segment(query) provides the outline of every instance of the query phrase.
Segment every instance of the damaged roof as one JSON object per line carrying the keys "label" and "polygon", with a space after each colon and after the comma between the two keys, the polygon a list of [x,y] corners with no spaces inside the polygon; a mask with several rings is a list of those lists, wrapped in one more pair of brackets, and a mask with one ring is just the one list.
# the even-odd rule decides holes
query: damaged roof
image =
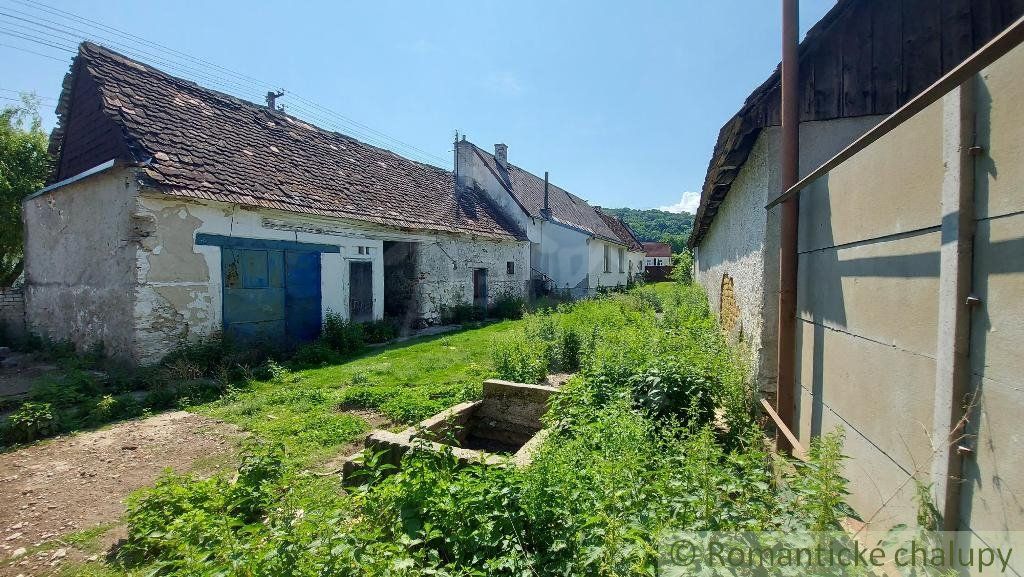
{"label": "damaged roof", "polygon": [[630,251],[640,252],[644,251],[643,247],[630,227],[622,220],[617,216],[606,213],[599,207],[594,207],[600,217],[616,235],[619,238],[624,242]]}
{"label": "damaged roof", "polygon": [[[107,158],[89,158],[92,166],[116,156],[120,160],[144,168],[146,185],[170,195],[348,219],[407,229],[470,234],[499,239],[524,239],[526,235],[480,192],[468,190],[456,194],[453,172],[414,161],[336,132],[327,131],[296,118],[177,78],[96,44],[81,43],[58,106],[59,124],[51,136],[51,151],[58,160],[57,181],[83,170],[82,150],[101,149]],[[95,113],[97,108],[111,128],[99,131],[74,117]],[[99,142],[104,137],[118,142]]]}
{"label": "damaged roof", "polygon": [[[833,8],[809,30],[798,49],[800,122],[872,115],[891,114],[965,59],[1024,14],[1024,2],[1018,0],[838,0]],[[718,210],[747,159],[762,129],[780,124],[781,86],[778,66],[773,74],[749,95],[740,109],[721,129],[709,165],[688,246],[696,246],[710,227]],[[784,191],[770,191],[769,198]]]}
{"label": "damaged roof", "polygon": [[547,218],[553,221],[614,243],[628,245],[628,241],[617,234],[604,220],[597,209],[581,198],[549,182],[549,214],[545,216],[540,213],[544,207],[544,179],[510,163],[500,164],[493,155],[468,142],[482,161],[506,189],[527,215],[533,218]]}

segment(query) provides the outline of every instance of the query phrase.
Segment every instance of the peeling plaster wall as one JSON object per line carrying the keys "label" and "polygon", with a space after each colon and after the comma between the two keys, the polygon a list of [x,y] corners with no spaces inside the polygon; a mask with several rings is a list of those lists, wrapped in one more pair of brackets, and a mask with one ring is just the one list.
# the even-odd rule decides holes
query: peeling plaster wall
{"label": "peeling plaster wall", "polygon": [[[278,211],[250,209],[224,203],[189,201],[145,192],[139,199],[137,220],[146,229],[136,256],[139,273],[139,283],[134,309],[138,355],[144,361],[155,360],[180,343],[222,329],[221,248],[216,246],[194,245],[195,234],[204,233],[260,239],[296,241],[340,246],[340,252],[321,254],[322,312],[334,311],[348,317],[348,268],[345,263],[350,260],[370,260],[373,264],[374,319],[383,317],[383,278],[382,241],[368,237],[366,232],[331,219],[313,219]],[[357,254],[360,246],[369,248],[370,255]]]}
{"label": "peeling plaster wall", "polygon": [[[717,315],[721,312],[721,291],[724,275],[732,278],[733,302],[739,313],[730,307],[730,314],[736,317],[729,336],[734,343],[743,343],[756,384],[763,391],[774,391],[776,380],[776,345],[778,282],[779,208],[765,211],[764,206],[780,192],[779,161],[779,127],[770,127],[762,131],[718,211],[712,225],[697,247],[695,268],[697,281],[707,293],[711,310]],[[879,115],[802,123],[800,129],[800,175],[808,174],[885,117]]]}
{"label": "peeling plaster wall", "polygon": [[137,188],[130,171],[122,168],[114,168],[27,200],[23,204],[23,219],[25,227],[25,290],[26,324],[30,331],[55,340],[71,340],[80,350],[101,341],[109,354],[125,358],[133,357],[132,311],[134,298],[136,241],[132,217],[135,208]]}
{"label": "peeling plaster wall", "polygon": [[[138,221],[146,223],[147,234],[138,250],[139,285],[134,310],[140,359],[153,361],[184,340],[219,330],[222,325],[221,248],[214,246],[193,245],[197,232],[259,239],[284,240],[340,246],[340,252],[321,254],[322,310],[336,312],[346,319],[349,315],[349,262],[370,261],[373,267],[373,318],[383,318],[385,304],[383,241],[416,242],[415,261],[417,273],[413,293],[414,315],[436,321],[442,305],[473,301],[472,278],[474,268],[487,268],[491,298],[510,290],[524,296],[529,275],[528,242],[497,242],[452,235],[408,233],[368,224],[261,209],[251,209],[223,203],[188,201],[145,192],[140,198]],[[515,274],[507,275],[507,261],[514,261]]]}
{"label": "peeling plaster wall", "polygon": [[[481,268],[487,269],[489,302],[503,295],[509,294],[526,298],[530,278],[529,265],[529,242],[495,242],[479,240],[473,241],[454,238],[438,238],[419,246],[416,255],[418,274],[414,290],[414,298],[419,304],[419,317],[435,323],[440,317],[441,310],[445,305],[468,304],[473,302],[473,270]],[[514,262],[514,274],[508,274],[507,262]]]}

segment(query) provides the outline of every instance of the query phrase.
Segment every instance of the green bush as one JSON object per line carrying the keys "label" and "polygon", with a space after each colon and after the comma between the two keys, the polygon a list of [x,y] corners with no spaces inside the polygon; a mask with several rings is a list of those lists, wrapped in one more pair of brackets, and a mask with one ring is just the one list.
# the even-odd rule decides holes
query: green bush
{"label": "green bush", "polygon": [[17,410],[8,417],[4,432],[5,441],[9,443],[26,443],[59,433],[61,429],[58,414],[50,403],[26,402]]}
{"label": "green bush", "polygon": [[674,417],[686,424],[700,427],[708,424],[712,421],[716,404],[714,395],[720,384],[714,377],[693,366],[674,359],[659,359],[644,370],[632,376],[629,381],[633,400],[635,405],[657,418]]}
{"label": "green bush", "polygon": [[694,261],[692,255],[688,250],[684,252],[673,254],[672,260],[673,262],[673,269],[671,275],[672,280],[680,284],[688,285],[693,283],[693,278],[692,274]]}
{"label": "green bush", "polygon": [[366,343],[373,344],[379,344],[392,340],[397,337],[399,332],[397,324],[391,320],[383,320],[364,323],[362,327],[363,336]]}
{"label": "green bush", "polygon": [[498,319],[509,320],[521,319],[526,309],[526,302],[524,298],[510,292],[497,296],[491,304],[488,316]]}
{"label": "green bush", "polygon": [[342,361],[343,357],[332,347],[327,344],[324,340],[319,340],[312,343],[308,343],[300,346],[290,360],[292,364],[298,367],[318,367],[337,363]]}
{"label": "green bush", "polygon": [[485,311],[479,307],[465,303],[457,303],[455,304],[442,306],[440,312],[441,323],[445,325],[458,324],[463,324],[480,321],[485,318]]}
{"label": "green bush", "polygon": [[564,372],[576,372],[580,367],[583,341],[581,336],[576,328],[572,327],[566,327],[559,333],[558,352],[558,369]]}
{"label": "green bush", "polygon": [[548,348],[544,342],[539,340],[531,340],[519,334],[495,340],[492,356],[495,371],[499,378],[516,382],[529,383],[537,383],[546,378],[548,371]]}
{"label": "green bush", "polygon": [[328,310],[324,320],[320,340],[329,347],[341,355],[346,357],[351,356],[361,351],[366,343],[363,331],[363,325],[346,320],[334,312]]}

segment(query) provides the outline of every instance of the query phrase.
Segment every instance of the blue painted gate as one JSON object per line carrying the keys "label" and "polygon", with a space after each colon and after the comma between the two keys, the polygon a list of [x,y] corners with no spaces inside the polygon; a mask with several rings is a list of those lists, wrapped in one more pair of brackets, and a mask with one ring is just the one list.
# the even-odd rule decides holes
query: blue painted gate
{"label": "blue painted gate", "polygon": [[321,327],[321,253],[313,250],[286,250],[246,248],[222,246],[223,316],[224,333],[230,337],[245,342],[299,342],[313,340],[319,335]]}

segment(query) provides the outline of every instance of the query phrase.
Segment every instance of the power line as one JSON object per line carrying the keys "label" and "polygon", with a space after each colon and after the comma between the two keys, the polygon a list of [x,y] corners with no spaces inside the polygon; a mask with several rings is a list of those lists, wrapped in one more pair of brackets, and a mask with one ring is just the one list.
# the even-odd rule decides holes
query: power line
{"label": "power line", "polygon": [[0,87],[0,91],[5,92],[21,95],[22,94],[29,94],[36,98],[41,100],[45,100],[56,101],[54,97],[40,96],[35,90],[17,90],[5,88]]}
{"label": "power line", "polygon": [[43,53],[31,50],[26,48],[4,43],[0,43],[0,47],[3,47],[21,51],[27,53],[46,58],[57,61],[58,62],[65,63],[66,59]]}
{"label": "power line", "polygon": [[[249,95],[254,86],[260,89],[273,88],[271,84],[153,41],[99,22],[41,2],[30,3],[23,0],[9,0],[57,18],[64,18],[83,25],[107,31],[125,40],[113,40],[109,36],[101,37],[93,30],[85,30],[8,6],[7,10],[23,16],[1,13],[0,16],[15,19],[74,38],[93,38],[140,59],[148,58],[161,63],[160,66],[205,80],[219,87],[226,86],[243,94]],[[289,93],[290,97],[299,102],[289,104],[288,109],[298,111],[340,130],[383,148],[396,147],[411,156],[415,156],[446,164],[445,159],[393,137],[294,93]],[[220,75],[210,77],[208,68],[233,76],[237,80],[229,80]],[[163,54],[161,56],[140,48],[139,43]],[[170,58],[190,60],[194,65],[174,61]],[[68,28],[56,28],[50,24]],[[197,64],[205,69],[196,69]],[[261,94],[253,98],[258,101]]]}

